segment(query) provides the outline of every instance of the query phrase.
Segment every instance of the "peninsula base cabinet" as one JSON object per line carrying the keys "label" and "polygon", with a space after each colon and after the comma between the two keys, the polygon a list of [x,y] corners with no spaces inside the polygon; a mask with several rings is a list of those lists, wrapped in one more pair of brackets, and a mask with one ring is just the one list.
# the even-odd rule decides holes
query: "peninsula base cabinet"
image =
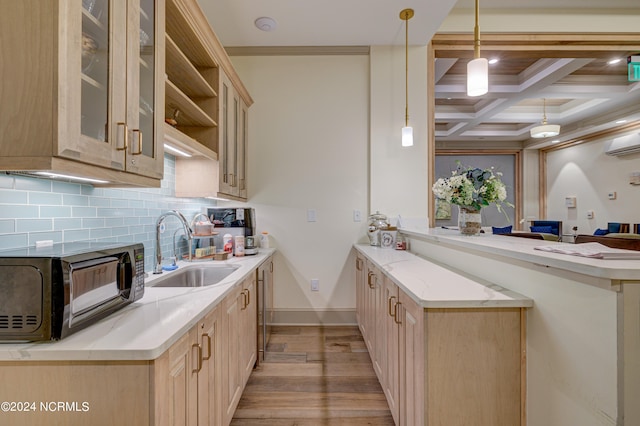
{"label": "peninsula base cabinet", "polygon": [[525,425],[525,328],[526,320],[524,308],[493,307],[481,308],[424,308],[374,265],[358,255],[356,259],[356,276],[357,318],[380,382],[383,389],[396,425],[409,426],[508,426]]}

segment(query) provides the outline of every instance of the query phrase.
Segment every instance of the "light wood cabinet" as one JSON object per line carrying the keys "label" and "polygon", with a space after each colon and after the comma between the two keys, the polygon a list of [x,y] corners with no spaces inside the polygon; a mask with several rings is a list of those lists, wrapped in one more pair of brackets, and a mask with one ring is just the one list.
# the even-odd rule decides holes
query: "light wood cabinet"
{"label": "light wood cabinet", "polygon": [[256,361],[257,351],[257,322],[255,274],[251,274],[226,297],[223,305],[224,309],[222,321],[223,332],[221,341],[225,342],[222,354],[222,373],[223,383],[222,390],[223,424],[230,424],[241,396],[242,392]]}
{"label": "light wood cabinet", "polygon": [[218,374],[220,368],[216,361],[220,355],[220,348],[218,335],[219,319],[218,310],[214,309],[210,313],[179,340],[159,359],[155,361],[155,370],[157,387],[155,405],[156,425],[204,425],[219,424],[219,383]]}
{"label": "light wood cabinet", "polygon": [[210,25],[196,0],[167,0],[167,72],[165,113],[166,119],[175,119],[178,126],[165,125],[165,143],[191,154],[191,158],[176,156],[176,195],[180,197],[218,197],[245,201],[247,197],[247,173],[248,109],[253,101],[235,71],[227,54]]}
{"label": "light wood cabinet", "polygon": [[4,101],[0,105],[0,170],[46,172],[103,180],[94,184],[158,186],[163,175],[163,151],[161,145],[162,104],[164,97],[164,1],[138,0],[127,2],[96,0],[89,11],[78,0],[7,2],[0,17],[0,62],[11,65],[3,70],[0,88]]}
{"label": "light wood cabinet", "polygon": [[524,354],[524,310],[520,308],[424,308],[371,262],[366,260],[366,280],[356,264],[356,293],[359,324],[368,347],[376,373],[386,396],[395,424],[405,426],[438,425],[457,426],[472,424],[482,426],[512,426],[521,424],[524,408],[523,358]]}
{"label": "light wood cabinet", "polygon": [[258,364],[263,361],[271,334],[272,325],[274,321],[273,299],[274,285],[274,261],[273,256],[271,256],[261,264],[257,270],[257,290],[258,296],[256,302],[256,306],[258,318],[258,328],[257,332],[258,336],[258,347],[257,362]]}

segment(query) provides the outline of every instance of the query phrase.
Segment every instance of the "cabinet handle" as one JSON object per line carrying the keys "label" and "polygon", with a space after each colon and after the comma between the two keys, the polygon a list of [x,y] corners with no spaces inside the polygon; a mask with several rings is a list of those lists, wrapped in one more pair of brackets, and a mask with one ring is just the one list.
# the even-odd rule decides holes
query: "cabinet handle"
{"label": "cabinet handle", "polygon": [[134,152],[132,152],[132,155],[140,155],[142,154],[143,144],[142,131],[139,129],[134,129],[133,131],[132,129],[132,134],[136,134],[139,136],[137,137],[138,143],[138,150]]}
{"label": "cabinet handle", "polygon": [[395,305],[394,310],[394,320],[396,324],[402,324],[402,318],[400,314],[399,309],[401,308],[402,304],[401,302],[397,302]]}
{"label": "cabinet handle", "polygon": [[246,309],[249,303],[248,298],[248,294],[247,296],[248,290],[242,290],[241,295],[242,293],[243,298],[242,310]]}
{"label": "cabinet handle", "polygon": [[273,268],[273,261],[271,261],[270,264],[270,272],[272,273],[274,269]]}
{"label": "cabinet handle", "polygon": [[202,349],[200,345],[194,343],[193,345],[192,343],[192,353],[194,348],[196,349],[196,363],[197,367],[196,369],[192,369],[192,374],[196,374],[197,373],[201,370],[202,366]]}
{"label": "cabinet handle", "polygon": [[356,261],[356,267],[358,271],[362,271],[362,267],[363,263],[361,258],[357,258]]}
{"label": "cabinet handle", "polygon": [[[375,289],[375,285],[377,282],[377,277],[374,272],[369,271],[368,274],[368,284],[371,289]],[[372,276],[375,280],[375,282],[373,284],[372,281]]]}
{"label": "cabinet handle", "polygon": [[250,305],[250,300],[251,302],[250,295],[250,290],[247,289],[246,291],[247,297],[247,306]]}
{"label": "cabinet handle", "polygon": [[116,150],[121,151],[127,150],[128,148],[128,133],[127,124],[124,122],[118,122],[116,126],[120,127],[122,126],[124,130],[123,137],[123,146],[121,147],[116,146]]}
{"label": "cabinet handle", "polygon": [[204,347],[204,340],[206,337],[207,341],[207,346],[206,344],[207,350],[207,355],[206,357],[202,357],[202,360],[209,360],[211,356],[211,337],[206,333],[205,332],[202,336],[202,344]]}
{"label": "cabinet handle", "polygon": [[[388,312],[391,317],[395,317],[396,313],[396,312],[394,308],[396,307],[392,308],[392,303],[396,298],[395,296],[391,296],[388,300]],[[393,312],[392,311],[393,308],[394,309]]]}

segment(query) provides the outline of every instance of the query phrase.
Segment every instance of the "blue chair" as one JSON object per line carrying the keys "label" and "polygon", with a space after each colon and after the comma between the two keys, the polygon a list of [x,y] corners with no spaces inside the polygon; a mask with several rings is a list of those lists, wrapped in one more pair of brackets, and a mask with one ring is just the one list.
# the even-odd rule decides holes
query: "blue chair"
{"label": "blue chair", "polygon": [[[556,235],[561,238],[562,234],[562,221],[538,220],[532,220],[531,223],[531,232],[536,232],[533,228],[542,227],[546,227],[544,228],[550,227],[550,232],[545,233],[550,233]],[[549,229],[544,229],[547,230]]]}
{"label": "blue chair", "polygon": [[628,223],[623,223],[609,222],[607,228],[610,234],[611,233],[628,233],[630,229],[630,227]]}

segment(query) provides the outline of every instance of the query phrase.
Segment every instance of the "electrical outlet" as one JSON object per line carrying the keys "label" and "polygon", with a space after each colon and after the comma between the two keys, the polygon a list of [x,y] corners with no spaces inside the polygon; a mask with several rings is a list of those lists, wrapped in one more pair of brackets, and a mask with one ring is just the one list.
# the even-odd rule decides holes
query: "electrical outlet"
{"label": "electrical outlet", "polygon": [[311,291],[319,291],[319,279],[311,279]]}
{"label": "electrical outlet", "polygon": [[615,200],[617,197],[617,193],[614,191],[608,193],[608,199],[611,200]]}
{"label": "electrical outlet", "polygon": [[353,212],[353,221],[356,222],[361,222],[361,211],[358,209],[354,209]]}
{"label": "electrical outlet", "polygon": [[308,209],[307,212],[307,222],[316,222],[317,217],[315,209]]}

